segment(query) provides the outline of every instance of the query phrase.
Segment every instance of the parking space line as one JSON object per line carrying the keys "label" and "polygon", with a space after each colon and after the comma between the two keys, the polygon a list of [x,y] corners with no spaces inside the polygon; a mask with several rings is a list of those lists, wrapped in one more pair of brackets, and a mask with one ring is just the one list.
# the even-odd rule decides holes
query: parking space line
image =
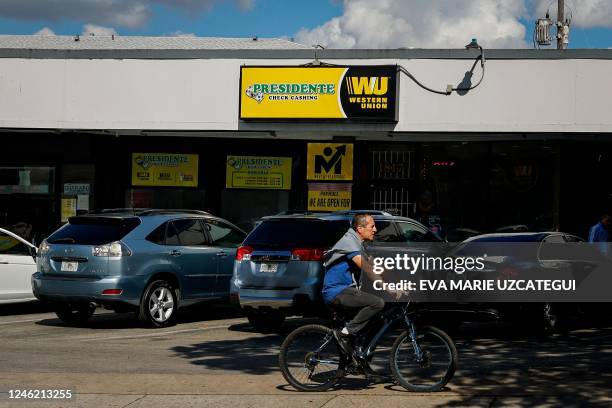
{"label": "parking space line", "polygon": [[151,337],[156,337],[173,334],[190,332],[210,330],[228,328],[230,325],[224,325],[220,326],[213,326],[179,330],[151,333],[136,335],[117,336],[109,337],[107,336],[103,337],[87,338],[81,340],[85,341],[107,340],[122,339],[138,338]]}

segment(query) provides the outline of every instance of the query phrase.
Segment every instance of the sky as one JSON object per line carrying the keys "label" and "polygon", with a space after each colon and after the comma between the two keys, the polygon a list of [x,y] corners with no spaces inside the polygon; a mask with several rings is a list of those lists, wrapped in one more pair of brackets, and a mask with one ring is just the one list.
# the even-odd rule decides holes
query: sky
{"label": "sky", "polygon": [[[556,0],[293,0],[0,0],[0,34],[81,35],[111,35],[234,37],[281,37],[309,45],[320,45],[326,48],[459,48],[475,37],[484,48],[532,48],[533,23],[549,9],[552,19],[557,18]],[[566,17],[571,16],[569,48],[612,48],[612,0],[566,0]]]}

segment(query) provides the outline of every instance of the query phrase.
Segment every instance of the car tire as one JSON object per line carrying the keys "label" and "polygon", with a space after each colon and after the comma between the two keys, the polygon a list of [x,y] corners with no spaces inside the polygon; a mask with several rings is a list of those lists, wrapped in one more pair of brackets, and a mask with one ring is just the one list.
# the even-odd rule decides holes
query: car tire
{"label": "car tire", "polygon": [[94,313],[96,308],[94,304],[89,303],[85,304],[66,304],[56,305],[54,310],[58,318],[68,325],[80,325],[86,323],[91,317]]}
{"label": "car tire", "polygon": [[150,283],[145,290],[141,300],[139,312],[138,316],[139,320],[149,326],[160,328],[170,326],[176,324],[176,316],[178,308],[178,290],[169,282],[165,280],[155,280]]}
{"label": "car tire", "polygon": [[276,312],[251,312],[247,314],[249,322],[254,329],[259,332],[266,333],[278,331],[284,323],[285,317],[282,313]]}

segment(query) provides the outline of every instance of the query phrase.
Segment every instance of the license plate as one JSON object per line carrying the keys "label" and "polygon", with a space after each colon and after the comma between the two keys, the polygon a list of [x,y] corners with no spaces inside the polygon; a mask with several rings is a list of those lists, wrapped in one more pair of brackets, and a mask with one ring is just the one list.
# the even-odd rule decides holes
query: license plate
{"label": "license plate", "polygon": [[277,272],[278,266],[278,264],[264,263],[262,263],[260,267],[260,271],[262,272],[273,273]]}
{"label": "license plate", "polygon": [[61,271],[72,272],[73,272],[77,271],[78,267],[78,262],[67,262],[63,261],[61,264]]}

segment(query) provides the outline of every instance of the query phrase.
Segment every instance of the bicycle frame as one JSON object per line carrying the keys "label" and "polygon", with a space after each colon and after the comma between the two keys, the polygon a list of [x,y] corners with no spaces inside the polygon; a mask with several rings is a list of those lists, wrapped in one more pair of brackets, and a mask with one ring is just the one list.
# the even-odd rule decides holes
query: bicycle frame
{"label": "bicycle frame", "polygon": [[[381,337],[385,334],[392,324],[399,320],[403,320],[406,326],[418,362],[421,362],[423,358],[423,353],[417,341],[417,334],[415,325],[413,321],[409,316],[407,306],[393,308],[382,315],[383,322],[380,328],[372,338],[363,352],[364,357],[367,361],[373,353]],[[397,315],[399,309],[401,309],[401,314]]]}

